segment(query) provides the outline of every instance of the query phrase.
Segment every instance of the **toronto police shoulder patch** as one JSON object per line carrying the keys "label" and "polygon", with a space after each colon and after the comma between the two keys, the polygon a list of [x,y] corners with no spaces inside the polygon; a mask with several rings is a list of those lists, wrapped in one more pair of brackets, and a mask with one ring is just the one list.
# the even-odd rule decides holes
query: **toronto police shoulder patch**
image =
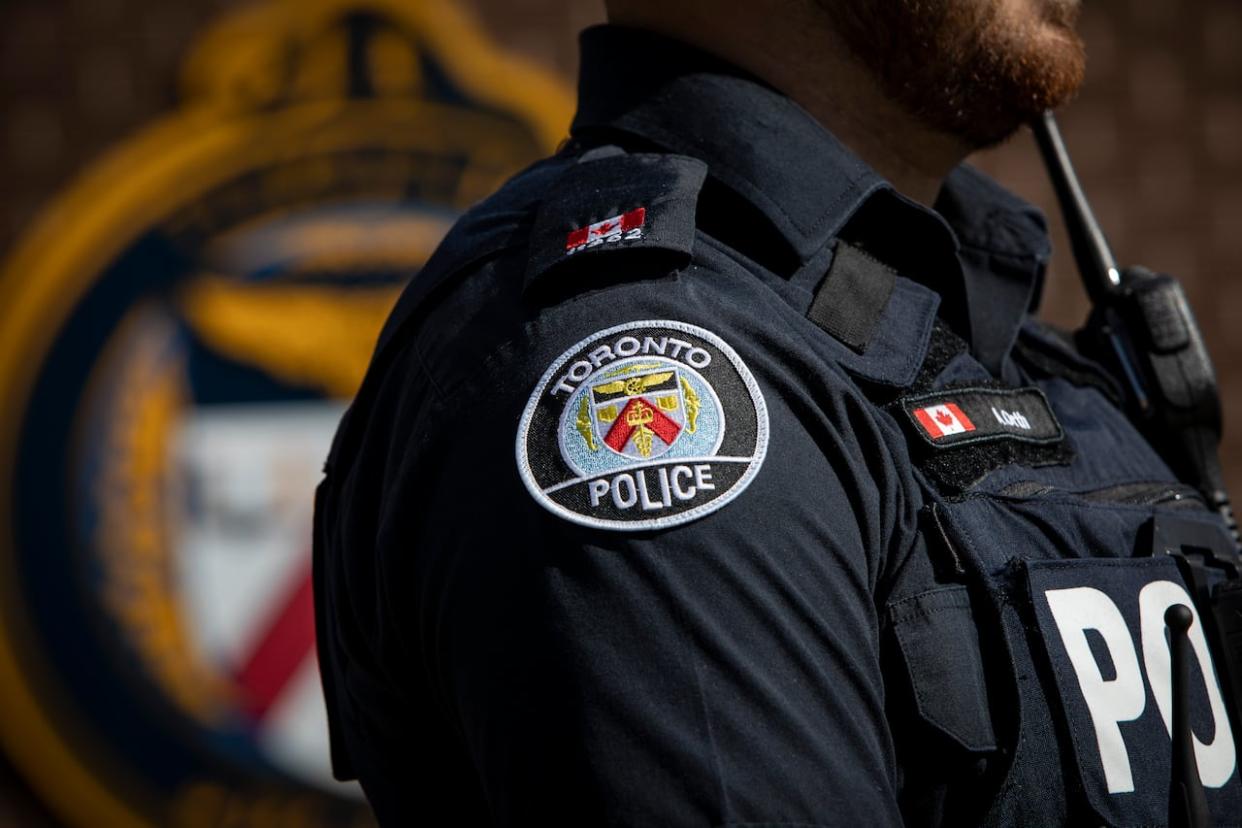
{"label": "toronto police shoulder patch", "polygon": [[765,402],[753,376],[732,348],[708,330],[677,321],[640,321],[601,330],[566,350],[543,375],[523,413],[517,441],[517,459],[523,481],[538,502],[557,515],[581,525],[614,530],[649,530],[684,524],[719,509],[742,492],[758,472],[767,450],[768,420]]}

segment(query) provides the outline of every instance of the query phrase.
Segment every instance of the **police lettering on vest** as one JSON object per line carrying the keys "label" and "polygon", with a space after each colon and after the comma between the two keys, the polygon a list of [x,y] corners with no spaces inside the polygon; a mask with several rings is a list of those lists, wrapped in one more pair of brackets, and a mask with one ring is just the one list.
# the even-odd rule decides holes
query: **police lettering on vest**
{"label": "police lettering on vest", "polygon": [[1191,608],[1195,618],[1188,635],[1195,657],[1190,688],[1195,755],[1200,777],[1210,799],[1237,801],[1238,787],[1235,742],[1213,662],[1197,611],[1170,557],[1082,562],[1030,563],[1030,581],[1036,614],[1071,726],[1078,761],[1089,795],[1152,801],[1153,814],[1159,814],[1171,777],[1172,696],[1171,658],[1164,617],[1169,606],[1181,604]]}

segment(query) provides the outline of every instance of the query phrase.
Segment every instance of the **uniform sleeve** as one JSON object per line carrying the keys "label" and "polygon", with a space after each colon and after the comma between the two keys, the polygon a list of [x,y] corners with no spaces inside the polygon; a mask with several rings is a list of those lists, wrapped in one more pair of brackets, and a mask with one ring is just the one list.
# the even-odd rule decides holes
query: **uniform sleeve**
{"label": "uniform sleeve", "polygon": [[[392,470],[377,540],[383,587],[411,669],[412,729],[428,718],[461,747],[479,796],[498,824],[721,825],[898,825],[892,744],[885,720],[875,589],[895,532],[896,473],[884,470],[883,440],[862,409],[828,379],[810,378],[773,342],[719,329],[753,372],[767,406],[770,429],[766,457],[745,491],[708,514],[673,526],[628,530],[578,524],[541,505],[524,484],[513,452],[517,426],[547,358],[501,357],[475,381],[454,388],[428,378],[437,400],[413,422],[400,464]],[[574,334],[551,323],[531,335],[570,343]],[[545,344],[515,351],[550,353],[564,347]]]}

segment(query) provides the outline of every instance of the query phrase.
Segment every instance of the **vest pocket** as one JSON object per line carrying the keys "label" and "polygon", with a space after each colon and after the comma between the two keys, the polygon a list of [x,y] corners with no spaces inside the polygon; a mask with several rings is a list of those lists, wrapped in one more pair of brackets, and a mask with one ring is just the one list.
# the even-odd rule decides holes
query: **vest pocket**
{"label": "vest pocket", "polygon": [[902,658],[917,712],[923,720],[967,751],[976,752],[994,751],[997,746],[992,722],[976,623],[966,586],[940,588],[897,601],[888,607],[889,620]]}

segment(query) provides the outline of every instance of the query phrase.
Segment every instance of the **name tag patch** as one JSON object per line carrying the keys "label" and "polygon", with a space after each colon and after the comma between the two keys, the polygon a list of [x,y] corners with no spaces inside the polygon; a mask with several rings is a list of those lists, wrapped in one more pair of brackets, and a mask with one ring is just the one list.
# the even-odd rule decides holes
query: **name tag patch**
{"label": "name tag patch", "polygon": [[1064,433],[1043,393],[1037,388],[1005,389],[983,388],[959,388],[905,397],[899,402],[914,429],[927,443],[937,448],[1003,439],[1042,444],[1062,441]]}
{"label": "name tag patch", "polygon": [[518,466],[526,487],[542,506],[572,522],[597,528],[620,530],[648,530],[679,525],[713,512],[739,495],[759,471],[768,445],[767,407],[753,376],[732,348],[710,331],[684,323],[664,320],[635,322],[600,331],[566,350],[545,372],[526,406],[519,429],[517,445]]}

